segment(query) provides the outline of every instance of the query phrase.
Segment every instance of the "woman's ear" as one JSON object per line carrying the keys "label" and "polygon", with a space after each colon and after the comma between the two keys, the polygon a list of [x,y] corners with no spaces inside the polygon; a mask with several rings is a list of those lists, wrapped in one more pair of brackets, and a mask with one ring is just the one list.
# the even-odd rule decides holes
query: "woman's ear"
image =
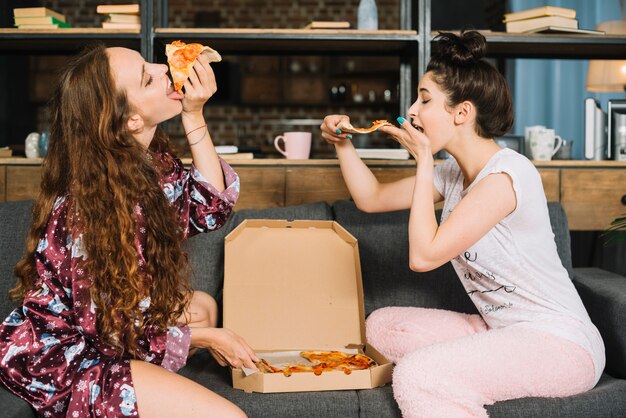
{"label": "woman's ear", "polygon": [[464,123],[468,121],[475,113],[475,109],[473,104],[469,101],[464,101],[457,106],[455,110],[455,115],[454,119],[455,123],[459,125]]}
{"label": "woman's ear", "polygon": [[144,126],[144,122],[142,117],[138,114],[133,114],[135,115],[130,116],[127,122],[129,130],[134,133],[137,133],[142,131]]}

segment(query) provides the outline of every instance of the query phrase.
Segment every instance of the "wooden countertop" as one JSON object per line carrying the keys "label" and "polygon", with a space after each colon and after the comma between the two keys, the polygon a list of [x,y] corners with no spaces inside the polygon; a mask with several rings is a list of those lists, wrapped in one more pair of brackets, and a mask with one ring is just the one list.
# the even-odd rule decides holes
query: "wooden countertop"
{"label": "wooden countertop", "polygon": [[[223,158],[233,166],[339,166],[338,159],[320,159],[298,160],[276,159],[230,159],[224,154]],[[611,161],[563,160],[555,160],[551,161],[534,161],[535,166],[543,168],[626,168],[626,161]],[[369,159],[365,161],[367,165],[372,166],[409,167],[415,164],[414,160],[397,160]],[[0,166],[6,165],[33,166],[41,165],[42,158],[30,159],[22,157],[11,157],[9,158],[0,158]],[[187,165],[191,163],[191,158],[182,158],[183,163]],[[440,163],[442,160],[436,160],[435,164]]]}

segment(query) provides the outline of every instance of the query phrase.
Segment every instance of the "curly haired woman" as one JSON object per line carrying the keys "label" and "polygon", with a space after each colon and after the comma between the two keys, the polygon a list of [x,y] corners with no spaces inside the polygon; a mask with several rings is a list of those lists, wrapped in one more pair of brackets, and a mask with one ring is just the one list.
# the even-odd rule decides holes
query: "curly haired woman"
{"label": "curly haired woman", "polygon": [[[479,32],[471,31],[459,34],[443,33],[434,41],[434,53],[418,86],[418,98],[408,111],[411,120],[397,118],[402,127],[388,126],[381,128],[410,152],[417,162],[415,176],[387,184],[380,184],[336,126],[348,116],[337,115],[327,116],[322,127],[324,139],[335,145],[344,178],[358,207],[369,212],[409,209],[409,264],[414,271],[430,271],[450,261],[478,313],[473,315],[437,309],[401,307],[387,307],[372,312],[366,322],[366,334],[369,342],[396,365],[393,377],[394,394],[404,417],[487,417],[486,404],[522,397],[563,397],[587,391],[597,383],[605,364],[604,345],[558,255],[540,175],[530,161],[510,149],[501,149],[493,139],[506,133],[513,125],[512,100],[504,77],[484,59],[487,41]],[[443,149],[454,157],[434,167],[433,155]],[[434,203],[444,201],[441,223],[436,222]]]}
{"label": "curly haired woman", "polygon": [[[200,55],[185,85],[185,96],[174,91],[165,65],[148,63],[134,50],[97,46],[77,56],[63,73],[52,103],[53,112],[50,148],[43,165],[41,192],[35,204],[25,258],[15,267],[19,280],[11,295],[21,304],[0,326],[0,380],[9,389],[30,403],[40,416],[139,416],[147,417],[242,416],[243,412],[230,402],[198,384],[175,373],[186,361],[190,348],[207,348],[221,365],[255,367],[256,356],[244,340],[227,329],[217,328],[217,304],[208,294],[190,290],[187,260],[181,241],[192,235],[217,229],[225,223],[239,194],[239,179],[231,168],[218,158],[203,117],[202,107],[217,89],[214,75],[206,57]],[[193,165],[189,171],[172,155],[167,138],[157,125],[180,114],[192,153]]]}

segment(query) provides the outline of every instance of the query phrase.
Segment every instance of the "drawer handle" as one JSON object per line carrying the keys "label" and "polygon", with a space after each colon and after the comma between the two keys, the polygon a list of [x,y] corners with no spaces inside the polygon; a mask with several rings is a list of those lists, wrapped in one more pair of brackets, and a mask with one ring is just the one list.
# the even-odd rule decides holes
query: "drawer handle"
{"label": "drawer handle", "polygon": [[622,205],[626,206],[626,195],[624,195],[621,197],[621,201]]}

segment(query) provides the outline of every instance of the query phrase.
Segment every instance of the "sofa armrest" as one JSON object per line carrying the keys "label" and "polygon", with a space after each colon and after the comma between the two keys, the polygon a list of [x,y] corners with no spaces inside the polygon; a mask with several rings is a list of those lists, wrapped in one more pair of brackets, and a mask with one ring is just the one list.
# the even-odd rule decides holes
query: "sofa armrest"
{"label": "sofa armrest", "polygon": [[615,377],[626,378],[626,277],[598,268],[575,268],[573,281],[582,300],[593,322],[598,329],[604,341],[606,352],[606,372]]}

